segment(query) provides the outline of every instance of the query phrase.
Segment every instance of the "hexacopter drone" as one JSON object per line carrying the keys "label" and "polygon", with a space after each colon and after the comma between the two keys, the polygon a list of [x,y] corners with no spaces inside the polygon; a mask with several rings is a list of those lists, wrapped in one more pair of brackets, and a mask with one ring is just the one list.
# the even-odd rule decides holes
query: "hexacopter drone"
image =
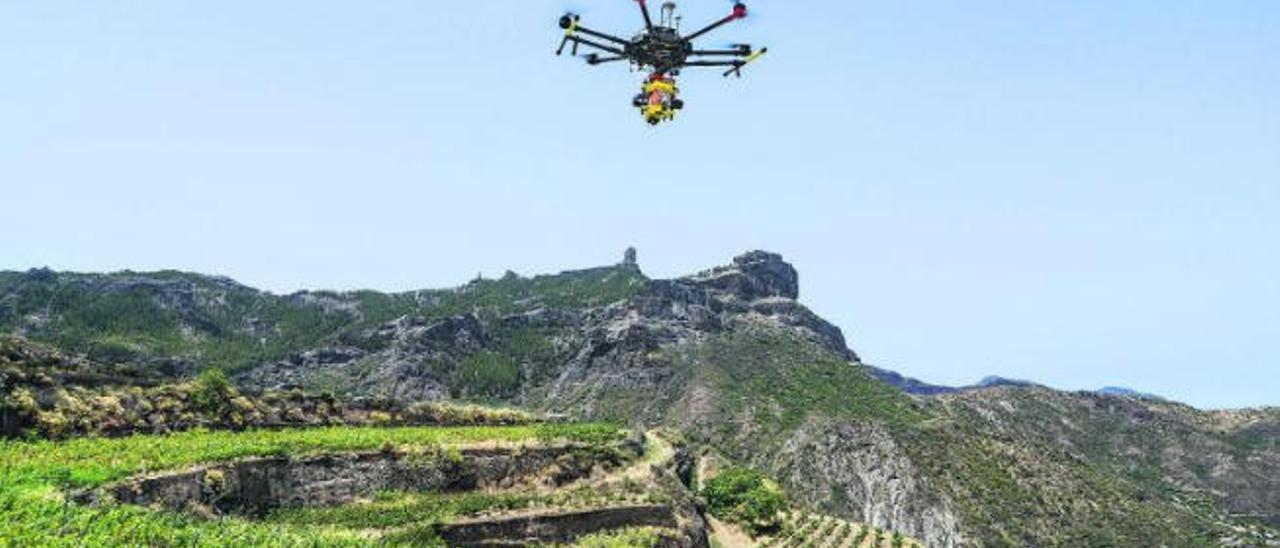
{"label": "hexacopter drone", "polygon": [[681,36],[675,2],[664,2],[659,24],[655,25],[644,0],[635,0],[639,5],[646,26],[633,38],[628,40],[586,28],[580,24],[581,16],[568,12],[559,19],[559,26],[566,31],[556,55],[560,55],[572,41],[572,54],[577,55],[579,46],[587,46],[608,54],[602,57],[600,53],[589,53],[584,57],[591,66],[626,60],[633,66],[651,72],[633,102],[649,125],[656,125],[665,120],[672,120],[685,103],[677,97],[679,92],[674,79],[686,67],[728,67],[723,76],[741,76],[741,68],[768,52],[767,47],[756,51],[749,44],[734,44],[731,49],[709,50],[696,49],[693,44],[694,40],[726,24],[747,17],[747,6],[741,2],[735,2],[731,14],[687,36]]}

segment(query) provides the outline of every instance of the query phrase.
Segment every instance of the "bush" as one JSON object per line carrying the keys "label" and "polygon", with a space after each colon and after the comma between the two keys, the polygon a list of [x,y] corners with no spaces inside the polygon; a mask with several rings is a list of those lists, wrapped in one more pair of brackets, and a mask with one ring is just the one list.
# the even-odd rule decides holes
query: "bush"
{"label": "bush", "polygon": [[221,369],[211,368],[203,371],[191,387],[190,400],[193,408],[203,412],[216,414],[225,411],[230,405],[232,400],[237,394],[229,379]]}
{"label": "bush", "polygon": [[774,528],[778,525],[778,515],[785,507],[785,499],[780,489],[760,473],[743,467],[730,467],[708,481],[704,487],[702,493],[712,513],[725,519],[742,524],[757,533]]}
{"label": "bush", "polygon": [[108,364],[120,364],[136,360],[139,354],[135,348],[128,344],[119,340],[110,339],[92,342],[87,353],[90,359]]}

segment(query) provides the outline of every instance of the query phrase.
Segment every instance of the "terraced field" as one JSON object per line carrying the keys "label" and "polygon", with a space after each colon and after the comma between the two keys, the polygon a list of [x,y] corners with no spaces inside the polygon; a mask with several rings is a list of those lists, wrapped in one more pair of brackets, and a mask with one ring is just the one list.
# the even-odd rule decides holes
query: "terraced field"
{"label": "terraced field", "polygon": [[617,427],[595,424],[488,427],[366,428],[342,427],[272,431],[226,432],[192,431],[169,435],[103,439],[84,438],[63,442],[0,442],[0,546],[146,545],[151,546],[410,546],[477,545],[496,540],[548,544],[575,542],[588,546],[652,546],[679,534],[671,497],[656,477],[671,458],[670,446],[655,436],[630,440]]}
{"label": "terraced field", "polygon": [[813,547],[820,548],[923,548],[923,545],[898,533],[877,528],[832,517],[796,511],[787,513],[777,534],[759,540],[758,546],[769,548]]}

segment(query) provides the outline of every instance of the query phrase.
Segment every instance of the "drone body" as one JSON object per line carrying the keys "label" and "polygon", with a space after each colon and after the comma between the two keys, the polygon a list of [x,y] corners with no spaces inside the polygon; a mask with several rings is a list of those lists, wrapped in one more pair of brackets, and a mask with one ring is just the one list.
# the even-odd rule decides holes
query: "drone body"
{"label": "drone body", "polygon": [[681,35],[675,3],[664,2],[661,19],[657,25],[653,22],[645,0],[635,0],[639,6],[646,26],[630,40],[589,29],[581,25],[579,15],[568,13],[561,17],[558,25],[566,32],[556,55],[562,54],[565,47],[572,43],[572,53],[576,55],[580,45],[588,47],[608,55],[603,57],[597,52],[588,53],[584,58],[591,66],[627,60],[632,66],[650,72],[649,76],[642,86],[641,93],[634,98],[633,105],[640,110],[645,120],[652,125],[675,118],[676,111],[683,109],[674,78],[683,69],[690,67],[729,67],[723,74],[741,76],[741,68],[757,59],[768,51],[766,47],[757,51],[747,44],[734,45],[731,49],[713,50],[695,49],[694,40],[724,25],[747,16],[747,6],[738,1],[729,15],[689,35]]}

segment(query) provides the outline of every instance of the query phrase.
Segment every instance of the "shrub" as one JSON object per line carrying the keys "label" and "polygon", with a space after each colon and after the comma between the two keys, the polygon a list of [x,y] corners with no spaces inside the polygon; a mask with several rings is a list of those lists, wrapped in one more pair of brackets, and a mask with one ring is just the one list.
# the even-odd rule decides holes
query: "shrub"
{"label": "shrub", "polygon": [[10,394],[0,397],[0,407],[11,409],[21,414],[28,415],[38,412],[40,408],[31,390],[24,387],[20,387],[13,390]]}
{"label": "shrub", "polygon": [[220,413],[229,407],[232,400],[237,394],[229,379],[221,369],[215,368],[210,368],[203,371],[191,387],[190,398],[193,409],[209,413]]}
{"label": "shrub", "polygon": [[380,426],[386,426],[392,424],[393,418],[389,413],[381,411],[374,411],[369,414],[369,420],[372,424]]}
{"label": "shrub", "polygon": [[91,344],[87,353],[88,357],[93,360],[109,364],[119,364],[129,362],[137,359],[139,354],[136,349],[127,343],[112,339],[95,341]]}
{"label": "shrub", "polygon": [[55,411],[42,411],[37,413],[36,422],[38,429],[47,437],[53,439],[58,439],[69,429],[69,421],[62,413]]}
{"label": "shrub", "polygon": [[785,498],[778,487],[758,472],[742,467],[730,467],[708,480],[702,492],[712,513],[725,519],[742,524],[756,533],[776,527],[778,523],[778,514],[785,508]]}

